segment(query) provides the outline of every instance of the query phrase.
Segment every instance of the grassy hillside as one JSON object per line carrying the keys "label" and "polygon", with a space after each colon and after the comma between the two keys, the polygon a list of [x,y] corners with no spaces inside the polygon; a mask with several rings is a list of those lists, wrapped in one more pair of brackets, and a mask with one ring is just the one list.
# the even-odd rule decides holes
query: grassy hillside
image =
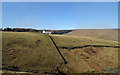
{"label": "grassy hillside", "polygon": [[98,48],[92,48],[92,49],[89,47],[85,48],[79,49],[70,50],[64,49],[60,49],[60,50],[65,58],[68,64],[65,67],[61,68],[62,71],[68,73],[116,73],[118,70],[118,49],[112,48],[102,48],[96,47]]}
{"label": "grassy hillside", "polygon": [[[64,72],[75,73],[86,73],[91,72],[89,73],[93,72],[97,73],[101,72],[106,73],[113,73],[117,72],[118,62],[118,48],[99,47],[87,47],[83,48],[79,48],[75,49],[68,50],[70,49],[65,49],[59,48],[65,58],[68,63],[65,67],[60,70],[63,70]],[[71,36],[61,35],[51,35],[55,42],[56,42],[57,46],[73,47],[77,46],[90,45],[91,43],[90,39],[91,41],[92,39],[92,44],[97,45],[106,45],[113,46],[118,45],[118,43],[114,41],[110,41],[101,39],[86,37]]]}
{"label": "grassy hillside", "polygon": [[[2,32],[3,36],[2,35],[3,44],[2,42],[3,48],[3,56],[2,54],[3,60],[3,69],[10,70],[11,70],[12,67],[12,70],[23,71],[29,71],[49,72],[56,72],[56,67],[59,67],[59,69],[61,72],[68,73],[78,73],[99,72],[110,73],[114,73],[117,71],[118,65],[118,48],[104,47],[89,47],[73,49],[71,50],[67,49],[59,48],[60,51],[64,57],[66,59],[67,63],[66,65],[60,64],[64,62],[63,61],[58,53],[56,49],[50,41],[50,40],[46,34],[25,32]],[[52,34],[50,35],[58,47],[61,46],[69,47],[73,47],[87,45],[93,44],[94,45],[101,45],[118,46],[118,42],[111,40],[113,41],[98,38],[81,36],[77,36],[59,35],[54,35]]]}
{"label": "grassy hillside", "polygon": [[53,46],[46,35],[46,34],[35,33],[23,32],[2,32],[2,39],[3,53],[2,51],[3,55],[2,56],[3,69],[6,69],[11,70],[12,67],[12,70],[23,71],[33,71],[48,72],[52,71],[56,69],[56,65],[57,66],[62,62],[61,58],[58,53],[54,46]]}
{"label": "grassy hillside", "polygon": [[112,41],[101,39],[89,37],[81,36],[74,36],[60,35],[51,35],[55,42],[56,42],[57,46],[61,46],[70,47],[80,46],[87,45],[105,45],[114,46],[118,46],[118,42],[116,41]]}
{"label": "grassy hillside", "polygon": [[118,29],[77,29],[75,30],[74,30],[71,32],[64,34],[67,35],[71,35],[78,36],[82,36],[93,37],[102,39],[109,40],[118,41]]}

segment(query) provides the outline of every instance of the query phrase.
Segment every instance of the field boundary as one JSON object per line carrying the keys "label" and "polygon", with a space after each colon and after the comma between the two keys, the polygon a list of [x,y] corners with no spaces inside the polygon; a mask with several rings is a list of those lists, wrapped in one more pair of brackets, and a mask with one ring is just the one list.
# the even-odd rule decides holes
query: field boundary
{"label": "field boundary", "polygon": [[47,34],[47,35],[51,42],[55,47],[57,50],[59,54],[62,58],[64,62],[64,64],[67,64],[67,62],[63,55],[62,54],[57,46],[52,38],[52,37]]}
{"label": "field boundary", "polygon": [[58,48],[67,49],[74,49],[79,48],[92,47],[109,47],[116,48],[120,48],[120,46],[114,46],[102,45],[86,45],[82,46],[72,47],[70,47],[58,46]]}
{"label": "field boundary", "polygon": [[60,73],[52,72],[54,73],[50,72],[32,72],[20,71],[14,71],[5,70],[1,71],[1,74],[9,75],[13,74],[14,75],[31,75],[36,74],[34,75],[39,74],[58,74]]}

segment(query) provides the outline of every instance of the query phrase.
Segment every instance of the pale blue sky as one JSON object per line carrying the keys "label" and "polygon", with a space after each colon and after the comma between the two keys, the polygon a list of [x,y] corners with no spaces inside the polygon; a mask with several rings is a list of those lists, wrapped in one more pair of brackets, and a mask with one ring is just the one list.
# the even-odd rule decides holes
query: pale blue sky
{"label": "pale blue sky", "polygon": [[4,2],[118,2],[120,0],[1,0]]}
{"label": "pale blue sky", "polygon": [[118,28],[118,3],[116,2],[3,2],[2,5],[2,24],[3,22],[2,27],[15,27],[40,29],[95,29],[114,28]]}

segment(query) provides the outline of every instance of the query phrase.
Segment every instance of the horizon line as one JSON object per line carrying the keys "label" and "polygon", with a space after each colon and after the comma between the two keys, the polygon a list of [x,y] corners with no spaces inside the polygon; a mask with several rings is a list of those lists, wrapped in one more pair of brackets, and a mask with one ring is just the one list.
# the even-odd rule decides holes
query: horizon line
{"label": "horizon line", "polygon": [[[45,28],[41,29],[33,28],[29,28],[19,27],[15,27],[15,28],[24,29],[30,29],[41,30],[45,29],[46,30],[71,30],[84,29],[99,29],[97,28],[79,28],[67,29],[51,29]],[[0,29],[11,28],[13,29],[14,27],[0,27]],[[120,29],[120,28],[98,28],[101,29]]]}

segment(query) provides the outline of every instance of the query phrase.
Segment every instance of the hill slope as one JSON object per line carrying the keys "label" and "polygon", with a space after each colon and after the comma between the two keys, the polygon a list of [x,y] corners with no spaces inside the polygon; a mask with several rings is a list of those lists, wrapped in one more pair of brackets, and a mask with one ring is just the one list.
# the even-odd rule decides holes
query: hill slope
{"label": "hill slope", "polygon": [[77,36],[59,35],[50,35],[54,41],[61,53],[64,57],[67,62],[67,64],[62,64],[63,62],[62,58],[61,58],[56,49],[50,41],[50,40],[46,34],[37,33],[23,32],[2,32],[3,36],[2,41],[3,39],[3,44],[2,42],[3,48],[3,56],[2,54],[3,60],[3,69],[7,70],[24,71],[37,72],[35,71],[42,72],[56,72],[56,67],[59,67],[59,71],[66,73],[84,73],[93,72],[102,73],[100,72],[109,73],[113,73],[117,72],[118,64],[118,48],[106,47],[87,47],[81,48],[69,49],[59,48],[63,46],[66,47],[72,47],[88,45],[92,44],[97,45],[103,45],[114,46],[118,46],[118,43],[119,42],[102,39],[90,37]]}
{"label": "hill slope", "polygon": [[36,71],[45,72],[50,72],[56,69],[56,68],[59,64],[63,62],[56,49],[51,43],[49,39],[46,34],[35,33],[23,32],[2,32],[3,37],[2,35],[3,44],[2,42],[3,48],[3,52],[1,53],[3,53],[2,57],[3,61],[2,64],[3,62],[3,69],[7,70],[24,71],[34,71],[32,72]]}
{"label": "hill slope", "polygon": [[118,66],[118,48],[106,47],[87,47],[71,49],[65,49],[61,47],[66,47],[70,48],[74,47],[78,46],[77,47],[86,45],[90,45],[92,41],[93,46],[94,45],[103,45],[114,46],[118,46],[118,42],[101,39],[88,37],[73,36],[63,35],[51,35],[57,45],[65,58],[68,63],[65,67],[60,70],[63,70],[64,72],[75,73],[87,73],[91,72],[104,73],[115,73],[119,70],[117,70]]}
{"label": "hill slope", "polygon": [[113,41],[102,39],[90,37],[84,36],[75,36],[61,35],[51,35],[55,42],[56,42],[57,46],[61,46],[72,47],[80,46],[89,45],[103,45],[114,46],[118,46],[118,42],[117,41]]}
{"label": "hill slope", "polygon": [[75,30],[74,30],[71,32],[64,34],[66,35],[70,35],[79,36],[83,36],[92,37],[104,39],[109,40],[118,41],[118,29],[77,29]]}

